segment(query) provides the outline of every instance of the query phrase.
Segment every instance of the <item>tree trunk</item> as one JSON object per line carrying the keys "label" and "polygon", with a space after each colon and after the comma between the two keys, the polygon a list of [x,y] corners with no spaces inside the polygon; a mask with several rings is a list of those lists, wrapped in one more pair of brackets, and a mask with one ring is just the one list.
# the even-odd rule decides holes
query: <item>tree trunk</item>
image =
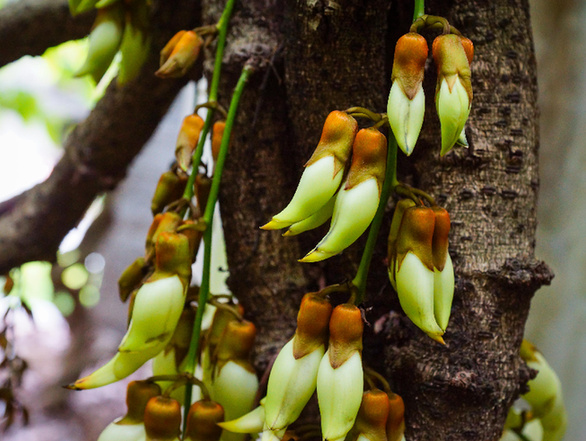
{"label": "tree trunk", "polygon": [[[439,126],[433,103],[435,68],[431,62],[426,70],[427,112],[421,139],[412,158],[400,160],[399,177],[434,195],[452,217],[450,252],[454,260],[457,284],[451,322],[445,336],[446,346],[441,346],[425,336],[406,319],[388,282],[383,260],[387,230],[383,229],[373,264],[365,308],[375,306],[367,315],[370,322],[385,318],[384,335],[371,329],[365,350],[365,363],[383,369],[406,402],[407,440],[498,440],[508,408],[532,375],[517,355],[531,298],[536,289],[553,277],[546,265],[534,259],[535,209],[538,184],[537,169],[538,127],[536,103],[536,73],[527,1],[475,1],[465,2],[430,1],[425,12],[444,16],[475,44],[475,59],[472,65],[474,98],[468,126],[469,150],[457,149],[443,158],[439,158]],[[254,76],[243,98],[222,189],[221,201],[230,270],[229,285],[260,328],[259,366],[263,367],[293,331],[296,311],[301,295],[323,283],[338,283],[355,274],[364,238],[346,252],[323,263],[306,265],[295,262],[318,241],[323,231],[290,238],[257,229],[284,206],[292,194],[304,163],[317,143],[325,117],[332,110],[361,105],[382,113],[385,109],[396,38],[409,30],[412,2],[363,1],[286,1],[252,0],[237,6],[224,63],[225,73],[221,101],[226,104],[246,56],[261,55],[270,61]],[[211,0],[204,3],[204,16],[209,24],[218,18],[219,8]],[[379,358],[384,344],[384,364]]]}

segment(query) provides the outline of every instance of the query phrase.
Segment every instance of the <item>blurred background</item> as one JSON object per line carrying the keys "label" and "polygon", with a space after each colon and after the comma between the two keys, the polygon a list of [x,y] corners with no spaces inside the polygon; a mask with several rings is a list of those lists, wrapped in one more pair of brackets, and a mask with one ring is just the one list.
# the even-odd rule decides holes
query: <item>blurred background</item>
{"label": "blurred background", "polygon": [[[30,425],[22,427],[25,414],[17,411],[13,427],[0,438],[7,441],[94,440],[105,425],[124,412],[125,381],[84,394],[57,389],[55,384],[66,384],[98,367],[112,355],[126,328],[126,306],[119,302],[116,285],[121,270],[144,252],[143,241],[151,220],[150,201],[158,176],[167,169],[174,152],[176,135],[183,117],[192,111],[197,90],[206,86],[190,84],[185,88],[148,144],[133,164],[125,181],[111,194],[95,202],[85,219],[63,242],[58,265],[35,263],[25,265],[14,275],[20,299],[0,297],[0,336],[11,342],[4,350],[12,359],[14,376],[8,378],[0,372],[0,415],[6,403],[3,386],[9,382],[17,386],[18,398],[30,411]],[[586,440],[585,418],[586,376],[586,231],[586,101],[586,28],[586,3],[578,0],[531,0],[538,68],[541,116],[540,195],[538,214],[537,257],[547,262],[556,274],[551,286],[542,288],[534,298],[526,335],[544,354],[561,378],[569,417],[567,441]],[[69,43],[50,50],[42,57],[27,57],[0,70],[0,201],[8,199],[46,178],[62,153],[60,144],[74,124],[83,120],[103,92],[104,85],[115,73],[111,71],[97,87],[87,78],[71,79],[84,53],[87,41]],[[211,292],[225,293],[224,273],[217,272]],[[213,267],[226,267],[218,245]],[[11,312],[16,301],[24,303],[26,310]],[[147,367],[129,379],[150,375]]]}

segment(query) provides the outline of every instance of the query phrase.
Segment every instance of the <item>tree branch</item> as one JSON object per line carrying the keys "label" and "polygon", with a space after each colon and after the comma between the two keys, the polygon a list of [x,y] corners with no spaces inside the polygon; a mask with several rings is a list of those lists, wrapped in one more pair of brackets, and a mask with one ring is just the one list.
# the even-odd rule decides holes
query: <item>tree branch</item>
{"label": "tree branch", "polygon": [[59,244],[68,231],[77,224],[94,198],[102,192],[112,190],[124,177],[129,164],[149,138],[176,95],[187,80],[161,80],[153,75],[158,65],[158,51],[166,39],[177,29],[193,26],[199,15],[198,2],[183,0],[169,5],[165,1],[155,5],[154,41],[150,56],[137,79],[121,88],[112,82],[103,98],[85,121],[77,126],[67,139],[65,146],[65,153],[47,180],[22,194],[0,219],[0,274],[27,261],[36,260],[54,261]]}
{"label": "tree branch", "polygon": [[18,59],[25,55],[40,55],[48,48],[70,40],[82,38],[88,34],[95,16],[93,12],[80,15],[74,18],[70,14],[67,0],[21,0],[21,1],[10,4],[0,10],[0,41],[4,42],[0,56],[0,67]]}

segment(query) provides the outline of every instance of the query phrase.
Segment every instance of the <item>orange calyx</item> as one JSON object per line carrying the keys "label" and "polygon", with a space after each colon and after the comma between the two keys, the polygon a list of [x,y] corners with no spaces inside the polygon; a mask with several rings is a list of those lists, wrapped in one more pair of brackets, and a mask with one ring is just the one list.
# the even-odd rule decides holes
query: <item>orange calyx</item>
{"label": "orange calyx", "polygon": [[334,172],[334,176],[344,167],[350,155],[353,141],[358,129],[358,125],[355,119],[350,115],[342,111],[335,110],[330,113],[326,119],[319,142],[314,152],[305,165],[307,167],[325,157],[331,155],[335,157],[336,166]]}
{"label": "orange calyx", "polygon": [[217,441],[220,437],[223,429],[216,424],[224,420],[224,408],[219,404],[210,400],[200,400],[191,405],[187,417],[185,438],[195,441]]}
{"label": "orange calyx", "polygon": [[226,121],[222,120],[214,123],[212,130],[212,140],[211,138],[212,156],[215,162],[217,161],[226,124]]}
{"label": "orange calyx", "polygon": [[402,263],[403,259],[409,251],[413,252],[425,266],[432,271],[434,267],[433,262],[432,246],[435,221],[435,216],[434,212],[431,208],[423,206],[413,206],[405,210],[397,238],[396,247],[399,269]]}
{"label": "orange calyx", "polygon": [[428,56],[428,47],[427,42],[424,37],[413,31],[402,36],[397,42],[395,50],[392,73],[392,81],[399,80],[402,88],[409,99],[413,99],[423,80],[425,64]]}
{"label": "orange calyx", "polygon": [[332,306],[328,300],[313,293],[304,294],[297,318],[297,328],[294,341],[293,352],[295,358],[298,359],[311,352],[319,346],[324,345],[327,341],[328,330],[330,318],[332,311]]}
{"label": "orange calyx", "polygon": [[435,268],[436,268],[441,272],[444,268],[448,252],[448,237],[450,229],[450,218],[449,213],[445,209],[436,206],[432,208],[435,215],[435,223],[432,242],[433,263]]}
{"label": "orange calyx", "polygon": [[385,431],[390,408],[388,395],[384,392],[378,389],[368,391],[363,394],[362,403],[358,414],[357,423],[357,427],[359,431],[364,432],[380,430]]}
{"label": "orange calyx", "polygon": [[161,391],[160,387],[156,383],[152,383],[144,381],[131,381],[127,387],[126,402],[128,410],[126,414],[117,424],[134,424],[143,422],[147,402],[152,398],[160,395]]}
{"label": "orange calyx", "polygon": [[352,162],[349,170],[347,182],[345,189],[350,189],[369,178],[374,176],[379,186],[379,193],[381,189],[386,169],[387,139],[378,129],[372,127],[361,129],[356,136],[352,148]]}
{"label": "orange calyx", "polygon": [[238,360],[244,360],[248,359],[251,350],[253,346],[256,334],[256,327],[252,322],[244,320],[242,321],[233,320],[228,322],[217,346],[217,358],[219,361]]}
{"label": "orange calyx", "polygon": [[179,436],[180,432],[181,416],[181,407],[178,401],[174,399],[162,396],[158,396],[150,399],[146,406],[144,417],[144,421],[146,433],[149,438],[165,440],[169,440]]}
{"label": "orange calyx", "polygon": [[389,398],[389,411],[386,428],[387,428],[387,435],[388,441],[399,441],[402,437],[405,427],[404,415],[405,411],[404,401],[400,395],[391,392],[388,394]]}

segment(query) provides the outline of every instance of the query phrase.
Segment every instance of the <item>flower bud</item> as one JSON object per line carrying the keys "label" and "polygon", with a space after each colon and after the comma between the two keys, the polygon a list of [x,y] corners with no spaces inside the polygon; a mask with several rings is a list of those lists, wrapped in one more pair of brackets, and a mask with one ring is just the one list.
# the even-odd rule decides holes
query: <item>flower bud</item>
{"label": "flower bud", "polygon": [[162,396],[158,396],[150,399],[147,404],[144,417],[146,436],[146,441],[179,441],[181,418],[181,407],[178,401],[173,399]]}
{"label": "flower bud", "polygon": [[217,424],[224,420],[224,411],[221,405],[210,400],[200,400],[191,405],[187,416],[186,423],[185,441],[219,441],[223,429]]}
{"label": "flower bud", "polygon": [[325,346],[327,339],[328,325],[332,309],[331,305],[328,301],[310,292],[303,297],[297,320],[297,329],[293,338],[280,351],[272,367],[268,382],[265,406],[265,433],[262,439],[277,436],[296,420],[316,389],[318,368],[325,351]]}
{"label": "flower bud", "polygon": [[107,70],[118,51],[123,36],[124,20],[124,14],[122,4],[98,10],[93,27],[89,35],[89,45],[88,54],[84,63],[76,73],[75,76],[80,77],[90,73],[97,83],[98,83]]}
{"label": "flower bud", "polygon": [[154,216],[162,212],[166,206],[182,197],[187,182],[187,178],[183,176],[179,176],[170,170],[163,173],[160,178],[156,187],[151,203],[151,209],[153,216]]}
{"label": "flower bud", "polygon": [[425,111],[425,99],[422,85],[425,64],[428,54],[428,47],[425,38],[414,32],[403,35],[398,41],[395,50],[392,74],[393,83],[389,96],[387,110],[390,125],[398,145],[406,155],[410,155],[415,147],[422,125]]}
{"label": "flower bud", "polygon": [[397,394],[391,392],[389,395],[389,412],[386,425],[387,441],[401,441],[404,437],[405,426],[404,413],[405,409],[402,397]]}
{"label": "flower bud", "polygon": [[158,236],[155,249],[155,271],[147,281],[152,281],[172,275],[178,275],[186,290],[191,282],[191,265],[192,263],[189,239],[186,235],[167,231],[163,231]]}
{"label": "flower bud", "polygon": [[461,134],[469,114],[472,98],[471,75],[469,63],[472,57],[472,43],[467,38],[464,44],[462,38],[453,34],[439,35],[434,41],[432,49],[433,57],[438,70],[438,77],[435,100],[437,112],[440,120],[442,145],[441,156],[445,155],[457,141]]}
{"label": "flower bud", "polygon": [[195,260],[201,244],[203,237],[203,233],[196,222],[190,219],[183,221],[178,229],[178,233],[186,237],[188,241],[190,261],[193,263]]}
{"label": "flower bud", "polygon": [[329,347],[320,364],[317,379],[317,391],[321,420],[322,433],[324,440],[342,440],[352,428],[362,400],[363,386],[363,374],[361,357],[363,324],[360,310],[356,306],[349,304],[342,304],[333,309],[329,327],[330,331]]}
{"label": "flower bud", "polygon": [[[161,59],[162,63],[160,68],[155,73],[158,77],[166,79],[169,78],[178,78],[184,76],[194,64],[198,57],[204,41],[194,31],[190,30],[188,31],[182,31],[181,37],[175,38],[178,36],[173,37],[161,52]],[[167,58],[170,47],[172,43],[175,43]]]}
{"label": "flower bud", "polygon": [[212,155],[215,163],[217,161],[221,146],[221,144],[225,128],[226,122],[227,121],[222,120],[215,122],[212,128],[212,137],[211,141]]}
{"label": "flower bud", "polygon": [[455,283],[454,273],[452,261],[448,251],[448,237],[450,229],[450,218],[447,210],[440,207],[432,207],[435,217],[435,222],[432,243],[432,250],[434,269],[434,311],[437,323],[444,332],[446,330],[451,312],[451,307],[454,293]]}
{"label": "flower bud", "polygon": [[[254,369],[248,360],[253,344],[256,333],[256,329],[252,323],[247,321],[230,321],[226,326],[221,338],[216,348],[217,362],[214,368],[210,392],[213,400],[221,404],[224,409],[226,420],[233,420],[251,411],[254,405],[259,383]],[[242,435],[224,431],[221,439],[231,441],[243,439]]]}
{"label": "flower bud", "polygon": [[526,362],[529,367],[538,371],[537,376],[528,382],[529,390],[523,397],[531,406],[533,413],[540,418],[548,414],[553,408],[557,401],[563,403],[562,396],[561,383],[557,375],[543,356],[533,345],[524,339],[521,346],[521,358]]}
{"label": "flower bud", "polygon": [[208,200],[211,187],[212,181],[209,177],[201,173],[196,176],[194,187],[195,185],[194,191],[197,201],[197,205],[203,214]]}
{"label": "flower bud", "polygon": [[139,288],[142,283],[143,279],[147,276],[149,268],[144,258],[143,257],[139,257],[131,264],[126,268],[119,278],[118,283],[120,299],[124,302],[126,301],[131,292]]}
{"label": "flower bud", "polygon": [[181,30],[176,33],[167,43],[160,52],[160,65],[164,64],[170,56],[173,50],[181,39],[186,33],[186,30]]}
{"label": "flower bud", "polygon": [[318,146],[309,160],[306,164],[294,196],[286,208],[272,218],[272,220],[260,228],[270,230],[284,228],[309,217],[327,203],[338,189],[342,180],[345,165],[349,157],[357,130],[357,123],[353,117],[344,112],[334,111],[327,116]]}
{"label": "flower bud", "polygon": [[434,283],[434,270],[432,246],[435,222],[435,215],[433,209],[423,206],[415,206],[405,210],[399,231],[396,246],[397,257],[393,268],[398,296],[402,308],[408,317],[431,338],[443,344],[442,334],[444,333],[437,323],[435,316]]}
{"label": "flower bud", "polygon": [[299,261],[304,262],[315,262],[327,259],[341,252],[359,238],[369,226],[376,213],[380,201],[380,197],[386,169],[386,160],[387,142],[385,136],[376,129],[368,128],[359,131],[354,141],[352,161],[347,178],[341,189],[336,197],[330,229],[326,235],[315,248]]}
{"label": "flower bud", "polygon": [[389,397],[385,392],[376,389],[364,392],[360,408],[356,420],[354,429],[359,439],[370,441],[387,441],[386,428],[389,412]]}
{"label": "flower bud", "polygon": [[174,232],[181,223],[183,219],[177,213],[171,212],[167,212],[155,215],[152,223],[147,234],[145,247],[146,251],[147,261],[151,261],[152,257],[154,257],[155,247],[159,234],[164,231]]}
{"label": "flower bud", "polygon": [[[149,29],[149,8],[145,2],[135,2],[127,7],[128,9],[126,16],[122,41],[120,46],[120,50],[122,57],[119,66],[117,81],[118,85],[123,85],[132,80],[138,75],[149,54],[151,41]],[[105,1],[101,0],[100,3]]]}
{"label": "flower bud", "polygon": [[128,410],[125,416],[117,419],[106,427],[99,436],[98,441],[140,441],[145,439],[144,416],[147,403],[150,398],[160,395],[161,391],[160,387],[156,384],[143,381],[133,381],[128,384],[127,389],[126,401]]}
{"label": "flower bud", "polygon": [[191,114],[184,118],[178,136],[176,144],[175,154],[178,166],[183,170],[187,171],[191,165],[192,161],[192,157],[199,141],[200,135],[204,125],[204,121],[198,114]]}

